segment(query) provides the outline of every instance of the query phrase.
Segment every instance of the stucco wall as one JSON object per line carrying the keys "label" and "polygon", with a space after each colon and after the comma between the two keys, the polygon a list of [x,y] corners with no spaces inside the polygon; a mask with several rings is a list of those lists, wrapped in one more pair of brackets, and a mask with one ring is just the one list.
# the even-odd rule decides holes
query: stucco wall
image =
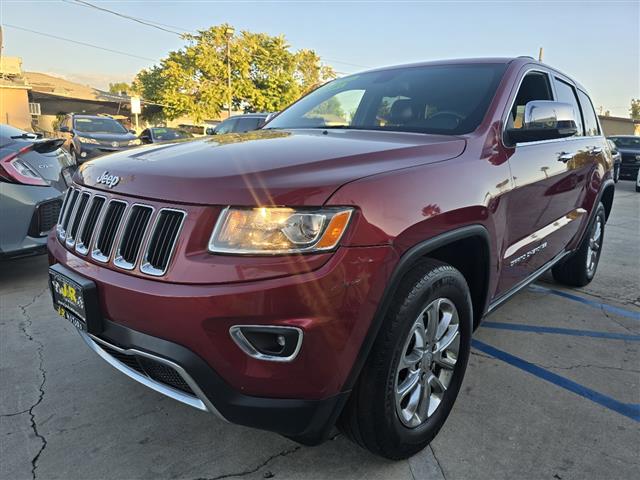
{"label": "stucco wall", "polygon": [[29,113],[29,104],[27,89],[0,87],[0,123],[5,123],[24,130],[31,131],[31,117]]}
{"label": "stucco wall", "polygon": [[615,135],[632,135],[637,134],[640,126],[640,124],[635,124],[631,119],[627,119],[614,117],[599,116],[600,123],[606,136]]}

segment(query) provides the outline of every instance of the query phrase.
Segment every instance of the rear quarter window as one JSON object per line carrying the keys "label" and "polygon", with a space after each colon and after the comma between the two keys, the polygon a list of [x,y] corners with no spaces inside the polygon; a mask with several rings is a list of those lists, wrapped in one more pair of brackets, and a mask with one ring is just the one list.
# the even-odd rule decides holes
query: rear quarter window
{"label": "rear quarter window", "polygon": [[589,97],[582,91],[578,90],[578,96],[580,104],[581,109],[583,114],[585,136],[596,136],[600,135],[600,131],[596,115],[591,101]]}

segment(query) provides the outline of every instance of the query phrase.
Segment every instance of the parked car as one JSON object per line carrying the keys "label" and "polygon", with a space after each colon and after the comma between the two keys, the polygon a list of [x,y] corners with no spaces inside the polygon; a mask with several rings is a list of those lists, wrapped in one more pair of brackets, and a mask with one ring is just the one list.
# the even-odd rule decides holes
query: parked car
{"label": "parked car", "polygon": [[206,135],[218,135],[228,133],[242,133],[259,129],[264,125],[271,115],[270,113],[253,113],[251,114],[246,114],[229,117],[213,128],[210,127],[206,129]]}
{"label": "parked car", "polygon": [[0,258],[8,258],[46,251],[46,236],[57,220],[64,195],[75,167],[70,157],[60,149],[63,139],[41,139],[36,135],[2,124],[0,128]]}
{"label": "parked car", "polygon": [[326,440],[335,422],[350,439],[391,460],[405,458],[425,447],[442,427],[459,393],[470,352],[472,332],[486,316],[550,268],[557,282],[580,288],[595,277],[614,194],[613,162],[589,97],[582,86],[555,69],[528,58],[442,61],[374,70],[329,82],[290,106],[259,131],[179,143],[135,153],[135,162],[123,151],[79,171],[49,245],[54,302],[58,311],[75,325],[90,348],[124,374],[175,399],[233,422],[276,432],[308,445]]}
{"label": "parked car", "polygon": [[133,130],[128,130],[120,123],[114,119],[107,116],[97,115],[69,114],[61,122],[58,131],[59,135],[65,140],[64,147],[78,164],[105,154],[125,150],[140,145],[140,141]]}
{"label": "parked car", "polygon": [[640,136],[626,135],[617,135],[608,137],[616,146],[621,155],[621,159],[620,178],[634,180],[640,167]]}
{"label": "parked car", "polygon": [[154,127],[143,130],[139,138],[143,144],[147,144],[193,138],[193,134],[187,131],[179,129],[166,127]]}
{"label": "parked car", "polygon": [[614,171],[613,176],[615,184],[619,181],[622,158],[621,154],[618,149],[615,143],[608,137],[607,142],[611,151],[612,158],[614,163]]}

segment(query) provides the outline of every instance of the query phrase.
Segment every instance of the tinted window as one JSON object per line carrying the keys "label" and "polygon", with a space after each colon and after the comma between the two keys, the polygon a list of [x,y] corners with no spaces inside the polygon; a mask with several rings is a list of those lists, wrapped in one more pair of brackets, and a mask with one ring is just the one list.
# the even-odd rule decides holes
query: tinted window
{"label": "tinted window", "polygon": [[557,97],[557,101],[573,105],[574,115],[576,119],[578,133],[575,136],[583,136],[583,129],[578,102],[576,97],[575,90],[571,85],[561,80],[556,78],[555,82]]}
{"label": "tinted window", "polygon": [[596,115],[591,102],[589,98],[586,94],[579,90],[578,91],[578,96],[583,115],[585,135],[588,136],[596,136],[600,134]]}
{"label": "tinted window", "polygon": [[340,128],[450,134],[463,134],[475,130],[483,118],[505,69],[505,64],[467,64],[463,65],[439,65],[399,68],[363,73],[337,79],[319,88],[282,112],[269,123],[266,128],[294,129],[299,128]]}
{"label": "tinted window", "polygon": [[153,128],[152,130],[154,139],[161,141],[166,141],[178,139],[190,138],[193,136],[187,132],[182,130],[178,130],[170,128]]}
{"label": "tinted window", "polygon": [[224,134],[233,131],[235,125],[237,120],[234,118],[229,118],[221,123],[216,127],[215,132],[217,134]]}
{"label": "tinted window", "polygon": [[609,137],[615,143],[618,148],[627,149],[640,149],[640,136],[633,137]]}
{"label": "tinted window", "polygon": [[262,119],[257,117],[249,117],[247,118],[239,118],[234,129],[235,132],[243,132],[255,130],[257,129]]}
{"label": "tinted window", "polygon": [[517,94],[509,117],[507,120],[507,128],[522,128],[524,116],[525,107],[528,102],[535,101],[544,100],[548,101],[553,99],[549,81],[548,75],[540,72],[530,72],[523,79]]}
{"label": "tinted window", "polygon": [[101,133],[124,134],[128,131],[118,122],[110,118],[102,117],[76,117],[74,120],[74,128],[80,132],[91,133]]}

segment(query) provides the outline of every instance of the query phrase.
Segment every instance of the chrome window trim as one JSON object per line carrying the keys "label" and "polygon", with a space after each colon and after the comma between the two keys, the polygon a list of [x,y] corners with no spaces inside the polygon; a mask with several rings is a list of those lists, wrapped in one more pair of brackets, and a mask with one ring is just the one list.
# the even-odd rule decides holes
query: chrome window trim
{"label": "chrome window trim", "polygon": [[[139,270],[143,273],[153,276],[161,276],[165,274],[168,269],[173,256],[178,239],[179,238],[187,216],[187,213],[183,210],[171,208],[160,208],[157,213],[153,223],[153,227],[149,231],[144,247],[144,252]],[[150,265],[148,261],[148,254],[151,246],[151,242],[154,235],[161,215],[163,211],[172,211],[182,214],[181,221],[172,244],[170,248],[166,266],[164,270],[157,269]]]}
{"label": "chrome window trim", "polygon": [[[234,325],[229,328],[229,333],[231,337],[241,350],[246,354],[251,357],[259,360],[284,363],[291,362],[297,357],[302,345],[304,333],[302,329],[298,327],[289,326],[267,325]],[[294,351],[289,357],[280,357],[264,354],[255,349],[249,341],[244,335],[241,330],[243,328],[253,328],[277,329],[280,330],[284,329],[297,331],[298,335],[298,340]]]}
{"label": "chrome window trim", "polygon": [[87,202],[85,205],[85,210],[82,212],[78,228],[76,235],[80,230],[81,225],[83,224],[86,213],[86,207],[89,203],[92,197],[91,193],[87,191],[79,190],[79,193],[74,210],[70,218],[65,239],[65,245],[70,249],[74,247],[75,243],[75,238],[71,237],[71,233],[73,229],[73,224],[78,214],[78,209],[80,204],[83,197],[87,196]]}
{"label": "chrome window trim", "polygon": [[107,197],[103,195],[98,194],[94,194],[90,199],[91,203],[80,226],[78,231],[81,233],[83,229],[87,219],[88,213],[96,199],[100,198],[105,199],[101,209],[98,213],[98,218],[96,219],[96,223],[86,246],[81,241],[76,241],[75,246],[75,251],[83,256],[87,254],[92,241],[99,226],[99,223],[104,212],[103,211],[108,202]]}
{"label": "chrome window trim", "polygon": [[101,232],[103,224],[103,222],[109,207],[113,203],[121,203],[125,205],[125,210],[123,213],[123,218],[127,213],[128,203],[123,200],[111,198],[108,202],[101,217],[99,227],[96,228],[96,234],[92,243],[91,258],[102,263],[108,263],[112,255],[115,246],[119,240],[119,234],[123,224],[118,225],[114,238],[113,244],[107,255],[97,249],[97,242]]}
{"label": "chrome window trim", "polygon": [[[155,211],[154,207],[150,205],[139,203],[133,203],[128,208],[122,225],[122,229],[115,253],[113,263],[116,267],[126,270],[134,270],[139,261],[143,251],[143,247],[146,242],[146,237],[149,231],[149,227]],[[138,206],[146,208],[150,208],[151,212],[148,223],[144,230],[141,240],[140,248],[133,263],[126,262],[121,256],[122,238],[134,207]]]}
{"label": "chrome window trim", "polygon": [[[79,334],[89,347],[105,361],[125,375],[157,392],[200,410],[209,412],[214,414],[220,418],[227,421],[213,405],[192,377],[179,365],[167,359],[142,351],[135,349],[123,349],[86,332],[78,330]],[[180,376],[189,386],[196,395],[195,397],[144,375],[129,367],[119,361],[102,348],[101,344],[126,355],[135,355],[145,357],[168,366],[177,372]]]}

